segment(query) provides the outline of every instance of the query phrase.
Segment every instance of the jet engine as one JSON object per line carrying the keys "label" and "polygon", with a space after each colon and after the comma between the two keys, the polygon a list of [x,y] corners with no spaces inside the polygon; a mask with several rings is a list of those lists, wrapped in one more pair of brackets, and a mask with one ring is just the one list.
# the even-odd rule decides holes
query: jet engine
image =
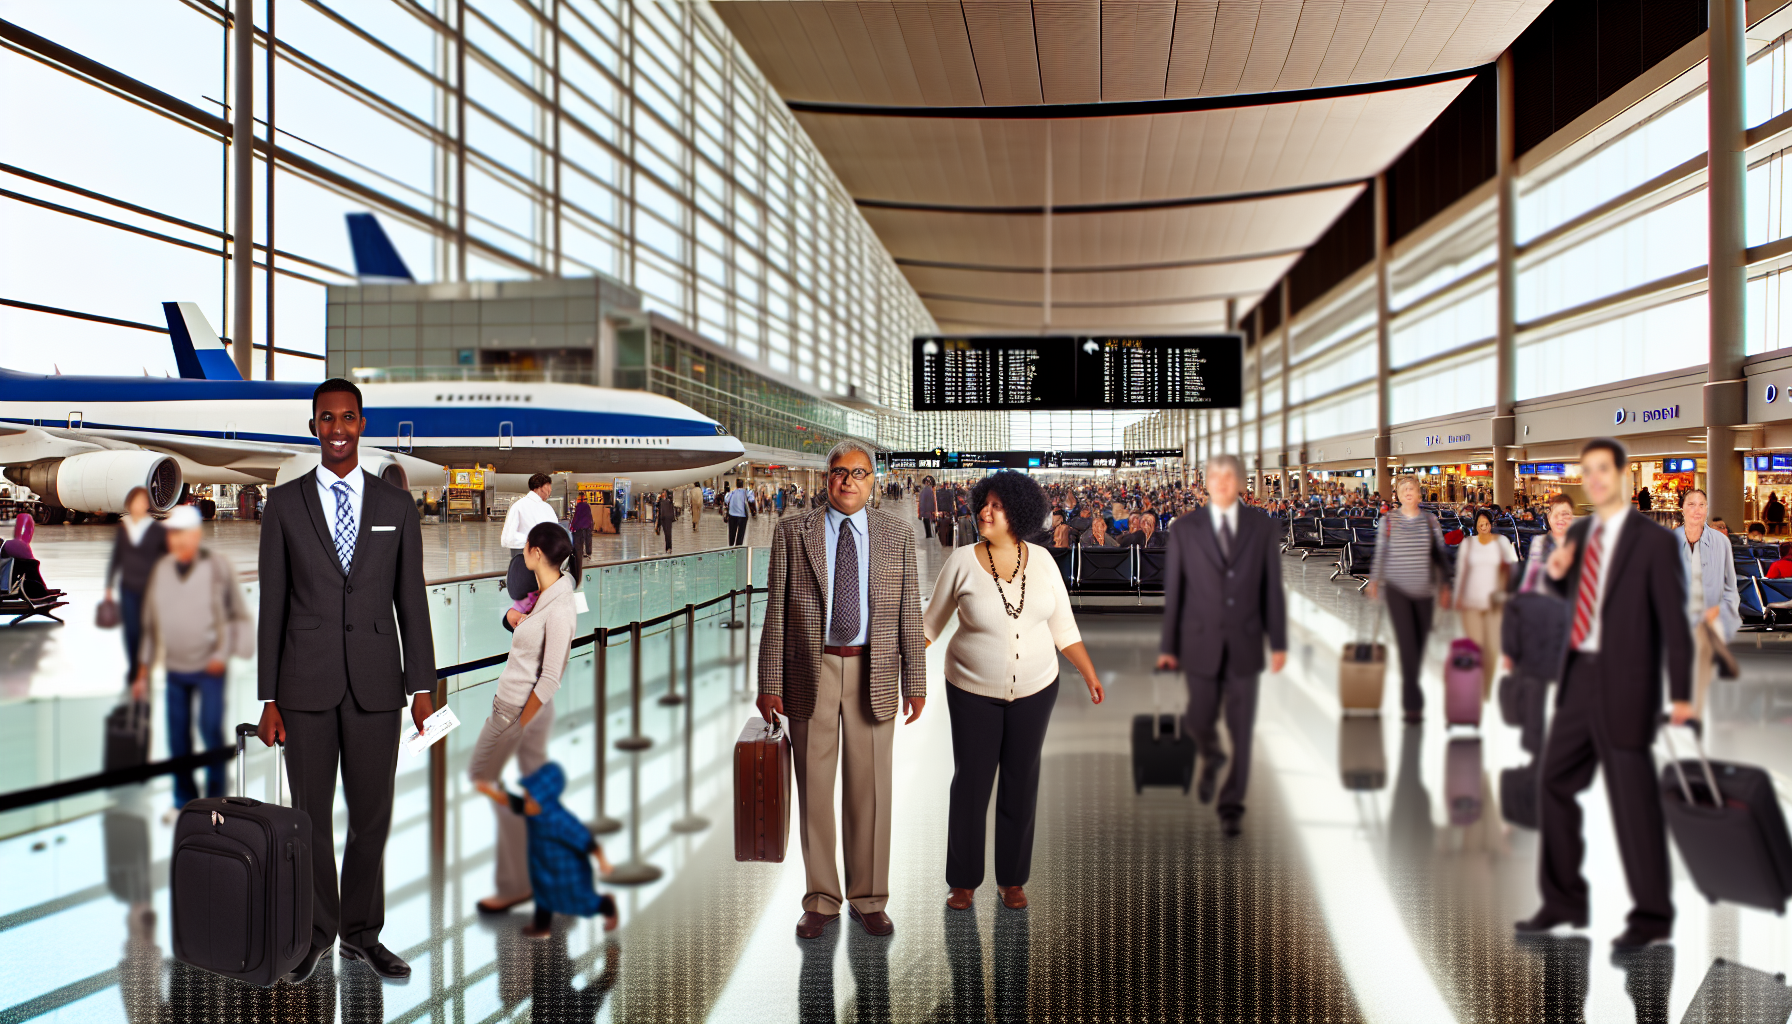
{"label": "jet engine", "polygon": [[90,452],[59,459],[49,459],[4,469],[5,478],[36,493],[45,504],[91,513],[124,512],[128,494],[139,485],[148,491],[152,512],[165,512],[177,502],[183,491],[182,473],[176,460],[166,454],[134,449]]}

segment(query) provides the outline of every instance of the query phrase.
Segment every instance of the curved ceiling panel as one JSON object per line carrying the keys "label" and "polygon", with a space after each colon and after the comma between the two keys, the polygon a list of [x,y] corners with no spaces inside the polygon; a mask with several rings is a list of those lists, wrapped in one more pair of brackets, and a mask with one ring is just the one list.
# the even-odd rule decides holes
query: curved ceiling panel
{"label": "curved ceiling panel", "polygon": [[1053,206],[1169,200],[1300,188],[1368,178],[1388,166],[1471,81],[1467,77],[1400,90],[1226,109],[1130,116],[1029,120],[942,118],[798,112],[796,116],[853,196],[875,200],[965,206],[1043,206],[1049,155]]}
{"label": "curved ceiling panel", "polygon": [[[1228,296],[1254,296],[1270,286],[1295,263],[1297,256],[1289,255],[1238,262],[1105,273],[1053,273],[1052,296],[1054,307],[1085,303],[1158,303],[1201,296],[1223,299]],[[950,296],[1010,302],[1023,302],[1036,305],[1043,301],[1043,274],[1038,272],[986,271],[903,265],[903,272],[922,298]]]}
{"label": "curved ceiling panel", "polygon": [[[1206,330],[1223,329],[1226,321],[1225,303],[1211,302],[1158,307],[1136,307],[1125,309],[1054,309],[1049,329],[1053,331],[1110,331],[1118,333],[1170,333],[1183,330]],[[1035,334],[1043,327],[1038,310],[965,303],[946,300],[929,300],[926,304],[940,326],[946,330],[1014,331]]]}

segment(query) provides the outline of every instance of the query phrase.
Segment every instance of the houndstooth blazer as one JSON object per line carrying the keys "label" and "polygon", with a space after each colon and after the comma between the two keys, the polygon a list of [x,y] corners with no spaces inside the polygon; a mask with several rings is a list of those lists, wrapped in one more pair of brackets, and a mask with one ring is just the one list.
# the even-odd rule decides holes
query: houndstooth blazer
{"label": "houndstooth blazer", "polygon": [[[806,720],[813,715],[824,643],[827,592],[831,582],[826,556],[826,501],[809,512],[778,522],[772,545],[768,579],[768,601],[759,654],[758,693],[781,697],[788,717]],[[913,533],[907,520],[868,505],[866,509],[869,540],[868,595],[868,687],[873,714],[879,721],[893,718],[899,711],[899,696],[925,698],[925,650]]]}

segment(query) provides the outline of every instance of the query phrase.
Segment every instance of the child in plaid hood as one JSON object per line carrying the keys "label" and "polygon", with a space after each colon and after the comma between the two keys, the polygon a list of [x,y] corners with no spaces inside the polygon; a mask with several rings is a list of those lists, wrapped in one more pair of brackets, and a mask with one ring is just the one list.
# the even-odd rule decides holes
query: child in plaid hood
{"label": "child in plaid hood", "polygon": [[549,761],[520,781],[526,795],[504,794],[513,810],[525,816],[528,835],[528,864],[535,908],[534,922],[523,933],[531,938],[550,935],[554,913],[588,916],[603,915],[607,932],[618,926],[618,910],[613,897],[597,893],[590,858],[594,857],[605,874],[611,869],[600,845],[583,824],[559,802],[566,785],[565,772],[557,762]]}

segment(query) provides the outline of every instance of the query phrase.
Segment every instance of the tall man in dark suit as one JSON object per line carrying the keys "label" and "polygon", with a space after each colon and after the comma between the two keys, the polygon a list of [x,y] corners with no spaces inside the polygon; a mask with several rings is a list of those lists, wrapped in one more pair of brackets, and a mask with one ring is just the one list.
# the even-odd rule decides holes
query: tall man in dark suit
{"label": "tall man in dark suit", "polygon": [[1213,798],[1219,770],[1227,764],[1214,727],[1223,705],[1232,752],[1232,766],[1216,806],[1225,836],[1240,835],[1249,771],[1259,681],[1267,637],[1271,672],[1281,672],[1286,660],[1285,606],[1277,530],[1262,511],[1245,506],[1239,499],[1244,470],[1235,455],[1217,455],[1207,464],[1208,505],[1177,518],[1170,526],[1165,571],[1165,604],[1158,670],[1186,672],[1189,700],[1185,721],[1203,759],[1197,790],[1203,803]]}
{"label": "tall man in dark suit", "polygon": [[[342,958],[364,961],[385,978],[408,978],[411,968],[378,941],[384,918],[383,857],[391,819],[401,713],[412,694],[411,713],[419,728],[431,712],[436,668],[424,585],[419,514],[408,493],[359,468],[358,441],[365,427],[360,391],[351,382],[331,378],[314,392],[311,429],[321,442],[319,469],[273,489],[265,508],[260,541],[259,697],[265,702],[259,734],[264,743],[286,741],[286,761],[293,784],[293,805],[311,816],[314,893],[312,949],[289,978],[302,983],[339,935]],[[350,820],[339,898],[333,849],[333,808],[339,766]]]}
{"label": "tall man in dark suit", "polygon": [[1628,456],[1619,441],[1600,437],[1583,446],[1580,476],[1595,513],[1576,522],[1545,567],[1553,586],[1572,606],[1570,633],[1559,681],[1556,712],[1545,743],[1541,773],[1539,882],[1544,905],[1533,917],[1516,925],[1520,933],[1546,932],[1560,925],[1586,927],[1589,889],[1581,870],[1584,853],[1583,825],[1578,796],[1601,769],[1633,904],[1625,930],[1612,943],[1622,952],[1668,939],[1674,915],[1664,821],[1651,749],[1662,705],[1662,677],[1665,668],[1676,725],[1691,719],[1691,650],[1684,571],[1674,535],[1631,507],[1621,483]]}

